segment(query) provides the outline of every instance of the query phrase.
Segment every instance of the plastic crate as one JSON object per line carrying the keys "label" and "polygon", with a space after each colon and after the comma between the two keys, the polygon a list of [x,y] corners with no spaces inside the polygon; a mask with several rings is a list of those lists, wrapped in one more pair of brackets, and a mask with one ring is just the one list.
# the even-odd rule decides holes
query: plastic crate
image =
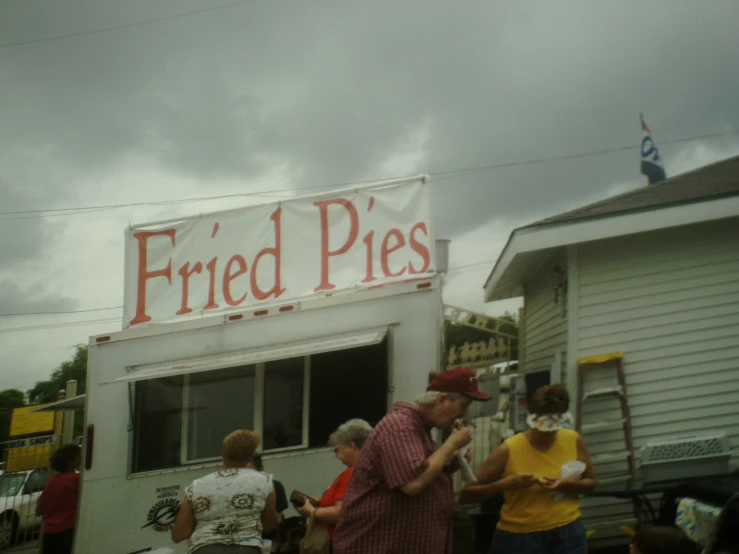
{"label": "plastic crate", "polygon": [[684,435],[648,441],[640,450],[639,463],[642,479],[647,482],[663,481],[687,478],[725,474],[729,473],[729,465],[731,454],[729,439],[725,431],[716,431],[690,435]]}

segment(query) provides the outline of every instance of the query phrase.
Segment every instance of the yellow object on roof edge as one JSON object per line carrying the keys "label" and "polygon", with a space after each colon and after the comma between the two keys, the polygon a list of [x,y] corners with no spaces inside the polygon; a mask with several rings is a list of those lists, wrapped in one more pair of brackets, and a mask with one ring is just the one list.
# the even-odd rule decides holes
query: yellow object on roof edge
{"label": "yellow object on roof edge", "polygon": [[580,365],[593,364],[600,364],[605,363],[619,359],[623,359],[623,353],[619,352],[615,352],[617,353],[612,353],[592,356],[588,357],[581,358],[577,361]]}

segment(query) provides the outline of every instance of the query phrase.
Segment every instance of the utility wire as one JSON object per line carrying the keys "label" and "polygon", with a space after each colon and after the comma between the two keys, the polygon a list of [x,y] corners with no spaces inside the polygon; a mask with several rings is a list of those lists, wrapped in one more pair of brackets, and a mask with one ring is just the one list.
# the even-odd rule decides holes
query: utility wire
{"label": "utility wire", "polygon": [[58,329],[63,328],[90,325],[113,322],[120,322],[121,318],[106,318],[108,319],[87,320],[72,322],[65,322],[54,324],[48,324],[29,326],[0,328],[0,334],[15,332],[33,331],[42,330]]}
{"label": "utility wire", "polygon": [[[74,321],[67,321],[55,324],[51,323],[33,326],[14,327],[0,328],[0,332],[28,331],[53,328],[101,323],[113,321],[120,321],[120,318],[105,319]],[[62,311],[33,312],[13,313],[0,313],[0,317],[25,316],[42,316],[65,315],[84,313],[98,312],[123,308],[123,306],[113,306],[109,307],[80,310]],[[448,270],[446,274],[461,273],[484,268],[484,266],[495,264],[491,261],[485,262],[478,262],[455,267]]]}
{"label": "utility wire", "polygon": [[229,8],[254,2],[256,0],[241,0],[235,2],[188,12],[161,17],[139,22],[135,22],[104,28],[44,38],[1,44],[0,49],[24,46],[28,45],[68,39],[77,37],[94,35],[112,31],[126,29],[148,25],[161,22],[184,18]]}
{"label": "utility wire", "polygon": [[[32,214],[77,215],[91,211],[107,210],[145,206],[169,205],[235,198],[248,197],[259,197],[281,193],[293,193],[311,190],[357,186],[387,180],[400,178],[396,176],[382,179],[376,179],[294,188],[237,193],[213,196],[208,196],[185,199],[90,206],[82,206],[51,209],[21,210],[0,212],[0,220],[23,219],[30,217],[40,217]],[[641,145],[628,145],[618,147],[586,152],[495,164],[429,172],[429,176],[448,178],[492,170],[583,158],[639,149]],[[673,144],[720,137],[739,133],[739,127],[724,131],[660,141],[660,144]]]}
{"label": "utility wire", "polygon": [[123,306],[111,306],[111,307],[88,309],[80,310],[58,311],[23,312],[13,313],[0,313],[0,317],[21,316],[52,315],[59,315],[63,314],[66,315],[70,314],[87,313],[104,311],[123,308]]}
{"label": "utility wire", "polygon": [[[144,205],[162,205],[202,201],[227,198],[250,196],[255,196],[280,192],[293,192],[304,190],[348,186],[372,183],[378,181],[377,179],[347,183],[307,187],[300,189],[284,189],[276,191],[262,191],[188,199],[152,202],[146,202],[101,206],[19,211],[13,212],[0,212],[0,216],[15,214],[36,214],[50,212],[67,212],[53,215],[73,215],[90,211],[105,210]],[[574,159],[636,149],[640,146],[629,145],[621,147],[568,155],[534,159],[523,161],[464,168],[430,173],[439,177],[448,177],[502,168],[543,163],[553,161]],[[66,315],[80,313],[87,313],[118,309],[122,309],[122,305],[109,307],[80,310],[13,313],[0,313],[0,317],[50,315]],[[58,324],[0,329],[0,333],[18,331],[26,331],[65,326],[73,326],[100,323],[110,321],[118,321],[116,318],[107,320],[91,320],[76,322],[65,322]],[[723,136],[739,132],[739,129],[735,128],[728,131],[680,138],[660,142],[664,144],[669,144]],[[486,266],[493,265],[493,261],[468,264],[448,269],[447,274],[460,273],[482,269]],[[6,219],[23,219],[19,217]]]}

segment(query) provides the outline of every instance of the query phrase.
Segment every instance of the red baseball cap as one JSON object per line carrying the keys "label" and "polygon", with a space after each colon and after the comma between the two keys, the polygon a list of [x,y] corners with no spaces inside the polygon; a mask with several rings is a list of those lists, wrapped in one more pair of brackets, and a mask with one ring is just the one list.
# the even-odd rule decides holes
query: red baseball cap
{"label": "red baseball cap", "polygon": [[481,401],[486,401],[490,399],[490,396],[479,390],[477,376],[475,372],[467,368],[457,367],[434,375],[426,391],[432,391],[450,393],[460,393],[474,400]]}

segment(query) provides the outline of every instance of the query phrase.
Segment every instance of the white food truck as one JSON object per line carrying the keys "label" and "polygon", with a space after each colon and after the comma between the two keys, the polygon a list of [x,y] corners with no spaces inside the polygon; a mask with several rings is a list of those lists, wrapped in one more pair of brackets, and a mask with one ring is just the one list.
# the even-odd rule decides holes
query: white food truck
{"label": "white food truck", "polygon": [[440,282],[436,269],[428,182],[424,176],[188,218],[131,227],[126,232],[124,331],[90,338],[81,500],[74,550],[75,554],[129,554],[169,547],[179,554],[187,548],[171,543],[169,531],[186,485],[218,467],[223,437],[237,428],[253,429],[261,434],[265,469],[283,483],[288,494],[293,488],[318,496],[343,469],[326,444],[329,435],[341,422],[358,417],[375,424],[396,400],[409,400],[426,387],[428,371],[439,368],[443,319]]}

